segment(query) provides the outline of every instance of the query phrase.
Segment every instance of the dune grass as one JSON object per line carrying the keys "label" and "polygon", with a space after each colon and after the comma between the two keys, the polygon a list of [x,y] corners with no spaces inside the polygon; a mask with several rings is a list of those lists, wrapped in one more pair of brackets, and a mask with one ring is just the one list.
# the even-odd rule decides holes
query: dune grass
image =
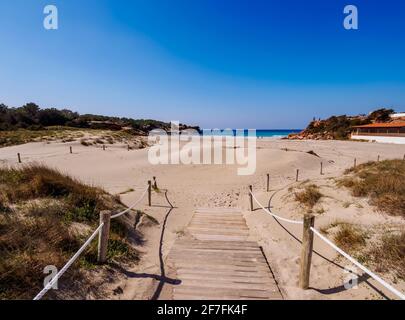
{"label": "dune grass", "polygon": [[49,127],[39,130],[32,130],[22,129],[10,131],[0,131],[0,147],[4,147],[23,144],[31,142],[40,141],[46,141],[61,140],[64,142],[70,142],[82,136],[81,129],[77,128],[65,127],[59,127],[55,126],[53,127]]}
{"label": "dune grass", "polygon": [[70,209],[69,219],[73,221],[96,221],[98,218],[98,211],[107,209],[104,201],[102,195],[106,193],[101,189],[85,185],[78,181],[53,169],[39,165],[30,165],[19,169],[13,168],[0,168],[0,198],[5,202],[16,203],[16,202],[49,197],[59,199],[63,199]]}
{"label": "dune grass", "polygon": [[370,204],[375,206],[381,212],[385,212],[392,215],[401,216],[405,217],[405,161],[401,160],[386,160],[378,162],[369,162],[350,169],[345,172],[348,175],[339,181],[338,185],[346,187],[350,189],[353,196],[358,197],[370,197]]}
{"label": "dune grass", "polygon": [[368,254],[376,265],[379,272],[391,272],[401,279],[405,281],[405,231],[401,232],[392,234],[393,233],[386,234],[383,236],[379,244],[373,247]]}
{"label": "dune grass", "polygon": [[[106,209],[119,209],[123,207],[119,200],[99,188],[88,186],[74,179],[55,170],[39,165],[32,165],[17,169],[13,168],[0,168],[0,299],[31,299],[41,289],[44,276],[43,272],[44,266],[51,265],[61,268],[78,249],[98,225],[99,211]],[[132,248],[126,240],[126,226],[113,219],[107,256],[110,262],[118,260],[130,260],[135,262],[139,259],[137,251]],[[91,245],[80,258],[77,264],[73,265],[64,277],[68,278],[70,283],[74,278],[85,282],[84,269],[96,267],[97,249],[97,241],[93,241]],[[59,292],[51,292],[48,298],[56,297]]]}
{"label": "dune grass", "polygon": [[334,236],[334,240],[337,246],[348,252],[353,253],[365,246],[367,237],[366,233],[362,231],[359,227],[346,223],[340,223],[339,229]]}
{"label": "dune grass", "polygon": [[308,209],[312,209],[318,202],[322,197],[322,193],[319,191],[319,187],[313,184],[309,184],[311,185],[306,186],[304,190],[300,192],[295,193],[295,200],[307,207]]}

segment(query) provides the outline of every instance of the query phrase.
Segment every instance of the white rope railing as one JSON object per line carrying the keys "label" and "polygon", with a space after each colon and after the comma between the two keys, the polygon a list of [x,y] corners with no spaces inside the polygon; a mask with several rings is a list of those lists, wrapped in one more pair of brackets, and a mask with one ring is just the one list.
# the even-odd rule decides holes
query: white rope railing
{"label": "white rope railing", "polygon": [[112,216],[111,215],[111,219],[114,219],[119,217],[123,215],[131,210],[143,199],[147,192],[149,188],[148,186],[144,191],[140,198],[134,203],[131,206],[124,210]]}
{"label": "white rope railing", "polygon": [[302,221],[292,220],[285,218],[284,218],[273,213],[263,206],[256,198],[253,193],[249,190],[249,194],[250,193],[252,197],[259,206],[266,212],[275,218],[282,221],[289,223],[296,224],[301,224],[302,226],[303,222]]}
{"label": "white rope railing", "polygon": [[[338,247],[331,241],[320,233],[318,230],[313,227],[310,227],[311,231],[315,234],[322,240],[325,242],[336,251],[366,273],[375,280],[392,293],[401,299],[405,301],[405,295],[401,292],[382,279],[370,270],[361,264],[356,260],[348,254]],[[303,224],[303,221],[292,220],[284,218],[273,213],[266,208],[261,204],[250,190],[249,192],[257,204],[265,211],[271,215],[275,218],[279,220],[294,224]]]}
{"label": "white rope railing", "polygon": [[390,291],[401,299],[405,301],[405,295],[389,284],[374,273],[360,263],[348,254],[338,247],[331,241],[320,233],[319,231],[312,227],[310,229],[321,239],[325,242],[331,247],[351,262],[370,276],[388,290]]}
{"label": "white rope railing", "polygon": [[[40,300],[53,286],[58,280],[68,269],[77,259],[80,255],[88,246],[97,235],[100,231],[104,225],[102,222],[97,228],[81,247],[63,267],[41,291],[37,294],[33,300]],[[117,218],[130,211],[143,199],[149,188],[149,186],[145,190],[141,196],[136,202],[126,209],[112,216],[111,215],[111,219]]]}
{"label": "white rope railing", "polygon": [[53,286],[58,280],[67,270],[76,260],[80,255],[86,248],[97,235],[101,229],[104,225],[104,223],[101,223],[93,233],[82,246],[72,257],[64,266],[41,291],[37,294],[33,300],[40,300]]}

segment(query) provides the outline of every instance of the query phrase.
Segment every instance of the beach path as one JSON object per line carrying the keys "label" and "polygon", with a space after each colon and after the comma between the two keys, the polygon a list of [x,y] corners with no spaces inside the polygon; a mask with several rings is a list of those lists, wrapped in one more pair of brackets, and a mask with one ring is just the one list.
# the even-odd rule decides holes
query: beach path
{"label": "beach path", "polygon": [[187,230],[191,236],[186,239],[182,238],[177,239],[168,255],[168,262],[171,266],[173,274],[179,281],[178,285],[173,286],[172,295],[173,300],[201,300],[210,299],[214,300],[231,299],[283,299],[269,265],[259,245],[253,241],[248,241],[249,231],[244,218],[240,210],[233,208],[210,208],[208,209],[197,209],[194,214]]}

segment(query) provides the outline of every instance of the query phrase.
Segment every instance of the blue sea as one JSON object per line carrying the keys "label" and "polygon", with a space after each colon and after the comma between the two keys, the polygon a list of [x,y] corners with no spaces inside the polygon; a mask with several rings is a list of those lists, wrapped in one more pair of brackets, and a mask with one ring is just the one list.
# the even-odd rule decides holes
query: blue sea
{"label": "blue sea", "polygon": [[[256,129],[256,137],[261,138],[265,138],[269,137],[274,138],[279,138],[286,137],[290,134],[294,133],[298,133],[302,131],[302,129]],[[236,130],[232,130],[233,134],[229,131],[224,130],[218,131],[216,130],[211,132],[211,133],[204,130],[204,135],[210,135],[210,134],[218,136],[223,136],[236,135],[236,133],[241,134]],[[248,130],[244,130],[244,136],[248,136]]]}
{"label": "blue sea", "polygon": [[256,131],[256,136],[259,137],[275,137],[273,138],[280,137],[285,137],[293,133],[299,133],[303,130],[301,129],[283,129],[275,130],[263,129],[259,129],[257,130]]}

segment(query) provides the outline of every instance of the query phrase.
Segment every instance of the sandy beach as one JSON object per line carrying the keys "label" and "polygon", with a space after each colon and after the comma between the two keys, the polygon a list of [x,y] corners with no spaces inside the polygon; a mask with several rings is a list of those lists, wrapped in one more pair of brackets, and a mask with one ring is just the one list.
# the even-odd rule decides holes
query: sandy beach
{"label": "sandy beach", "polygon": [[[170,212],[163,192],[153,194],[153,207],[148,207],[145,199],[138,208],[160,221],[158,226],[141,226],[145,242],[137,248],[143,253],[141,262],[123,275],[118,282],[108,285],[113,289],[120,285],[124,293],[117,295],[111,294],[111,299],[150,299],[158,283],[156,276],[160,274],[159,245],[162,235],[162,225],[166,218],[161,254],[164,261],[175,240],[186,235],[184,231],[196,208],[217,207],[234,207],[241,208],[250,230],[250,239],[258,242],[262,248],[283,294],[286,299],[376,299],[393,298],[392,294],[371,279],[360,277],[358,289],[345,290],[343,284],[348,275],[344,270],[350,263],[315,237],[315,242],[310,284],[311,289],[304,291],[298,288],[299,261],[301,246],[302,226],[278,222],[262,210],[249,211],[248,186],[252,184],[255,195],[261,203],[286,218],[302,220],[304,210],[294,201],[292,189],[308,182],[317,184],[324,195],[321,201],[322,212],[316,214],[315,226],[319,229],[337,220],[342,220],[374,229],[390,226],[405,227],[405,219],[377,212],[368,203],[367,199],[351,197],[349,190],[335,186],[334,178],[341,176],[345,169],[352,167],[355,157],[358,164],[379,159],[402,159],[405,152],[405,146],[347,141],[294,141],[266,138],[257,140],[257,167],[254,176],[237,176],[237,165],[151,165],[148,160],[148,148],[128,151],[124,145],[115,144],[104,150],[100,147],[82,145],[78,142],[29,143],[0,149],[0,166],[19,166],[34,162],[45,164],[69,174],[89,184],[102,187],[111,194],[121,194],[121,200],[128,206],[139,197],[152,177],[156,176],[159,189],[168,189],[167,196],[175,208]],[[401,291],[405,291],[405,282],[398,280],[394,284],[392,274],[378,274]],[[266,174],[270,174],[270,192],[266,191]],[[21,154],[22,164],[18,164],[17,153]],[[320,175],[320,162],[322,162],[324,175]],[[299,181],[295,182],[297,169],[299,169]],[[168,298],[164,289],[160,298]],[[73,146],[73,154],[69,154],[69,146]],[[125,192],[131,188],[135,191]],[[316,155],[307,152],[312,150]]]}

